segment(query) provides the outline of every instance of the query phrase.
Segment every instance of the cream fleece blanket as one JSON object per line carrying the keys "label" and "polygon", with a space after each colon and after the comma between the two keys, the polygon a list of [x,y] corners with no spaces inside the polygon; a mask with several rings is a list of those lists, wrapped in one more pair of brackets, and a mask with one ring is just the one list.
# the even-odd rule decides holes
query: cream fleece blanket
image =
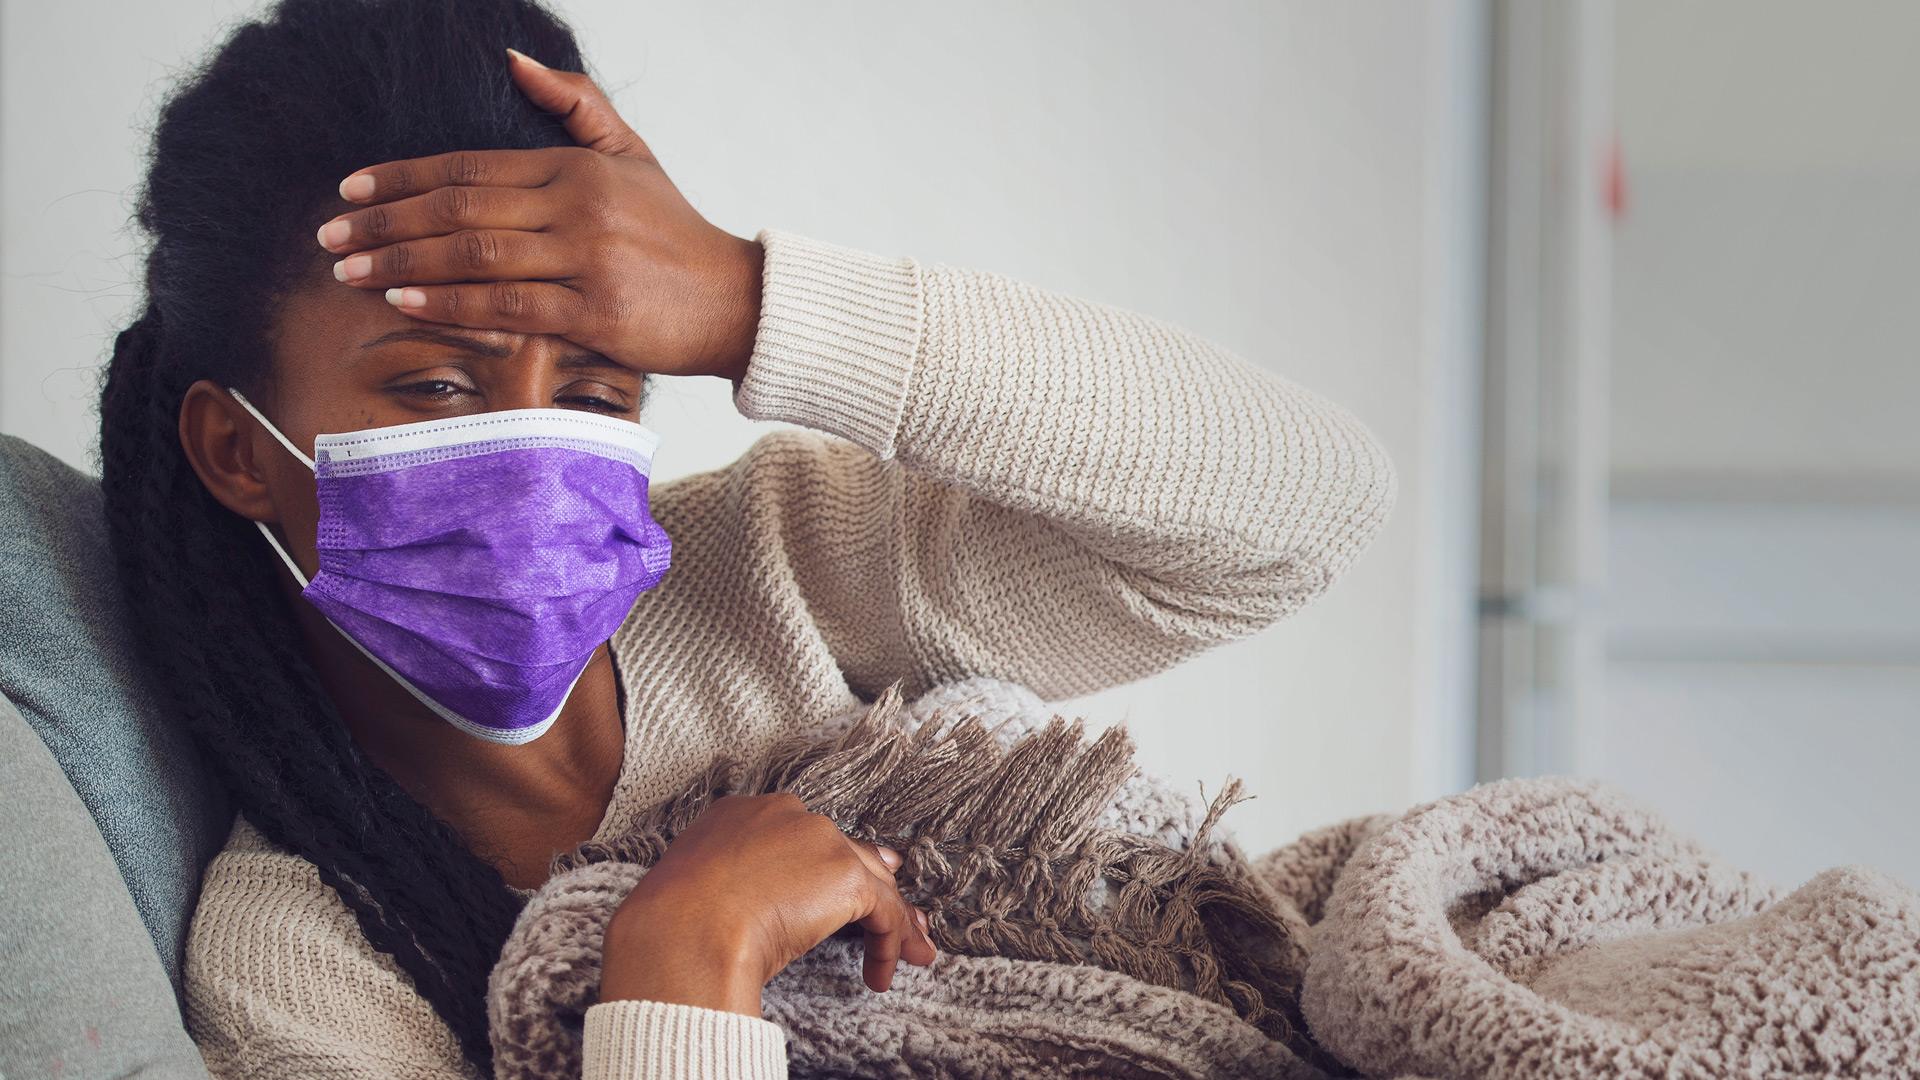
{"label": "cream fleece blanket", "polygon": [[1920,1075],[1920,895],[1864,868],[1828,870],[1785,897],[1671,832],[1656,816],[1598,785],[1546,779],[1495,782],[1395,817],[1352,822],[1308,836],[1261,862],[1304,919],[1313,919],[1302,1004],[1313,1036],[1345,1064],[1369,1076],[1417,1073],[1438,1077],[1909,1077]]}
{"label": "cream fleece blanket", "polygon": [[722,792],[792,790],[852,832],[904,850],[903,888],[929,909],[942,956],[930,970],[904,968],[888,995],[863,990],[857,944],[834,938],[769,984],[765,1014],[787,1031],[794,1076],[1467,1077],[1915,1076],[1920,1056],[1920,897],[1869,871],[1829,871],[1785,898],[1671,833],[1655,817],[1597,786],[1550,779],[1496,782],[1401,815],[1344,822],[1250,863],[1213,831],[1233,789],[1205,808],[1136,772],[1123,733],[1089,739],[1020,689],[979,680],[938,691],[907,709],[890,694],[838,735],[785,748],[763,763],[723,763],[645,823],[630,840],[569,858],[525,910],[494,974],[489,1003],[500,1079],[579,1075],[581,1018],[593,999],[606,920],[674,833]]}

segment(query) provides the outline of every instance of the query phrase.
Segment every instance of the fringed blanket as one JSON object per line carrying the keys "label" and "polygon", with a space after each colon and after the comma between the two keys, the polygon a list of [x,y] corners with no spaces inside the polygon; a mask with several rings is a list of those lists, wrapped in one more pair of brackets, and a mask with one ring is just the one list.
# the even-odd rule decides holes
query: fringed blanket
{"label": "fringed blanket", "polygon": [[1214,830],[1220,814],[1239,797],[1231,784],[1204,808],[1137,774],[1123,731],[1088,738],[1080,724],[1051,719],[1025,691],[976,680],[907,706],[888,693],[839,735],[785,745],[761,762],[722,762],[616,842],[574,852],[525,909],[494,973],[489,1004],[500,1080],[579,1075],[581,1022],[598,986],[600,942],[613,911],[672,838],[718,796],[790,790],[855,836],[903,851],[902,891],[928,911],[942,955],[930,969],[902,968],[887,995],[864,991],[857,940],[834,938],[792,965],[766,988],[764,1014],[787,1030],[793,1076],[928,1076],[1297,1077],[1422,1074],[1436,1077],[1709,1076],[1810,1072],[1852,1076],[1905,1076],[1920,1057],[1920,908],[1913,893],[1864,871],[1829,872],[1786,900],[1710,858],[1602,789],[1560,781],[1504,781],[1392,818],[1369,818],[1317,832],[1252,864]]}

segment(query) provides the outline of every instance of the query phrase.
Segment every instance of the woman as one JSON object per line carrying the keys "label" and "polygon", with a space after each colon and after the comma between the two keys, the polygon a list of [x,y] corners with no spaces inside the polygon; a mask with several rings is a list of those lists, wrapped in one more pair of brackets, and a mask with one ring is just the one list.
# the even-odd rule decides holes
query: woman
{"label": "woman", "polygon": [[[452,1076],[488,1073],[485,981],[519,905],[556,853],[620,828],[723,751],[745,754],[826,723],[896,679],[910,690],[985,673],[1064,698],[1142,676],[1285,616],[1326,587],[1384,520],[1393,482],[1381,450],[1347,414],[1172,327],[980,273],[932,267],[775,232],[737,239],[703,221],[588,79],[571,33],[528,0],[289,0],[240,28],[163,108],[138,219],[152,237],[146,313],[117,340],[102,400],[104,483],[120,571],[156,670],[242,810],[226,848],[207,871],[187,956],[189,1024],[218,1074]],[[760,989],[783,965],[850,922],[866,930],[867,985],[884,990],[896,963],[932,960],[921,917],[892,887],[893,853],[860,848],[789,799],[725,799],[680,838],[615,917],[589,1033],[589,1074],[783,1072],[781,1033],[756,1015]],[[742,413],[814,429],[765,437],[733,466],[646,492],[638,417],[648,372],[730,378]],[[530,423],[565,464],[480,454],[469,472],[385,473],[398,487],[368,491],[340,461],[394,433],[439,450],[492,422]],[[344,559],[372,566],[391,554],[402,571],[342,583]],[[393,540],[399,521],[457,522]]]}

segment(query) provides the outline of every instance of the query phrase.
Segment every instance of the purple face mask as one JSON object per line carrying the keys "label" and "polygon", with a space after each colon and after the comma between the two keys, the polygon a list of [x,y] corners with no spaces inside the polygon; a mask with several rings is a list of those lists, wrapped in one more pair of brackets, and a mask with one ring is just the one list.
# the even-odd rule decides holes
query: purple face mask
{"label": "purple face mask", "polygon": [[670,564],[670,540],[649,513],[648,480],[657,435],[629,421],[572,410],[532,409],[481,414],[317,437],[314,461],[295,446],[238,391],[229,392],[288,449],[315,471],[320,514],[317,537],[319,572],[309,581],[265,524],[259,527],[303,587],[302,595],[365,654],[435,713],[469,734],[504,745],[528,743],[548,730],[596,649],[611,638],[641,593],[657,584]]}

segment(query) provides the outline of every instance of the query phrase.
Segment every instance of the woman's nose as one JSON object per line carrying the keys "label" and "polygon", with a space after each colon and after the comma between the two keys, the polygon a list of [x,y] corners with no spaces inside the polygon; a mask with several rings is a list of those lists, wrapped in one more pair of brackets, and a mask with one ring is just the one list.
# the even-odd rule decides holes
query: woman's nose
{"label": "woman's nose", "polygon": [[488,411],[553,407],[552,392],[555,385],[559,358],[576,348],[561,338],[544,335],[529,335],[523,339],[511,355],[494,364],[494,379],[487,395]]}

